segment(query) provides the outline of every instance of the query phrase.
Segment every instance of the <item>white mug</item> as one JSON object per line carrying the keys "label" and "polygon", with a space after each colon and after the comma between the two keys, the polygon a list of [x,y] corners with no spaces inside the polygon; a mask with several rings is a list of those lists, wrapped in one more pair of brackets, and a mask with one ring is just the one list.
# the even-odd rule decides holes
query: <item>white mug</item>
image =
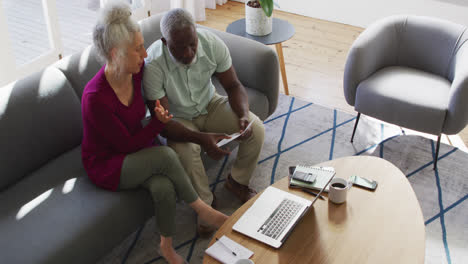
{"label": "white mug", "polygon": [[241,259],[237,260],[234,264],[254,264],[254,262],[252,260],[248,259]]}
{"label": "white mug", "polygon": [[[347,192],[351,187],[353,182],[349,182],[342,178],[336,177],[330,182],[329,191],[329,200],[334,203],[339,204],[340,204],[346,201]],[[335,185],[340,185],[341,183],[341,186],[337,186]]]}

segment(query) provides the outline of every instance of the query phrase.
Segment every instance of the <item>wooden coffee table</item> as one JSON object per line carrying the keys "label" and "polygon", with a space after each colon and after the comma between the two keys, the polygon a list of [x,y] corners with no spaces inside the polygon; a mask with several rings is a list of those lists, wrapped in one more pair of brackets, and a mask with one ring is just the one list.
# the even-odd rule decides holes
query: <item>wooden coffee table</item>
{"label": "wooden coffee table", "polygon": [[[417,199],[413,190],[404,174],[392,164],[382,159],[368,156],[341,158],[316,165],[334,167],[337,172],[336,176],[346,178],[355,175],[377,180],[378,184],[377,190],[373,192],[355,187],[351,188],[348,194],[347,202],[341,205],[336,205],[326,200],[318,200],[292,232],[280,249],[275,249],[232,230],[232,226],[253,203],[257,199],[258,195],[246,203],[235,212],[216,233],[209,245],[214,243],[215,239],[225,235],[253,251],[254,255],[250,258],[257,264],[262,263],[274,264],[279,263],[389,263],[424,263],[425,251],[425,228],[422,213]],[[311,195],[296,189],[288,189],[286,176],[272,186],[285,190],[305,198],[314,199]],[[205,254],[203,263],[218,263],[216,260]]]}

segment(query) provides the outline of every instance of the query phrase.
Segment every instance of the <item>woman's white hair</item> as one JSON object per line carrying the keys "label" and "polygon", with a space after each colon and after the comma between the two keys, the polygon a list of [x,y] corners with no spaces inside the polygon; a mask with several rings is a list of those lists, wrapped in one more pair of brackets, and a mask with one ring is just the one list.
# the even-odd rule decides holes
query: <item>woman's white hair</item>
{"label": "woman's white hair", "polygon": [[195,27],[195,23],[193,18],[191,14],[186,10],[181,8],[177,8],[168,11],[163,17],[160,22],[160,26],[162,35],[165,39],[170,39],[171,33],[185,28],[189,26]]}
{"label": "woman's white hair", "polygon": [[125,54],[125,46],[133,42],[134,33],[140,32],[140,28],[138,24],[131,16],[131,8],[128,3],[118,0],[107,1],[104,7],[100,10],[100,14],[96,25],[93,32],[93,42],[97,49],[99,55],[107,61],[111,61],[111,56],[110,52],[113,48],[117,48],[119,58]]}

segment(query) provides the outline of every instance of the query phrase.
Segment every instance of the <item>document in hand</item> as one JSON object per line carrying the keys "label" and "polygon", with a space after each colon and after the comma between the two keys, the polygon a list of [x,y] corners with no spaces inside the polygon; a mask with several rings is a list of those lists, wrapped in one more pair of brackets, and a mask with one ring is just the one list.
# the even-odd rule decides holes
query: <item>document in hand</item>
{"label": "document in hand", "polygon": [[[314,190],[321,190],[327,183],[335,174],[335,171],[333,167],[321,167],[303,166],[299,165],[295,167],[295,170],[306,173],[310,173],[316,176],[316,180],[312,183],[307,183],[302,181],[296,180],[291,177],[293,173],[290,173],[289,178],[289,188],[308,188]],[[328,192],[329,186],[324,189],[324,192]]]}
{"label": "document in hand", "polygon": [[230,135],[228,136],[231,138],[227,139],[223,139],[217,143],[217,146],[220,147],[228,143],[242,135],[248,130],[253,122],[253,119],[248,125],[245,130],[241,133],[237,132]]}
{"label": "document in hand", "polygon": [[246,259],[250,258],[253,254],[253,252],[234,241],[225,236],[223,236],[211,246],[205,250],[205,253],[223,263],[234,263],[240,259]]}

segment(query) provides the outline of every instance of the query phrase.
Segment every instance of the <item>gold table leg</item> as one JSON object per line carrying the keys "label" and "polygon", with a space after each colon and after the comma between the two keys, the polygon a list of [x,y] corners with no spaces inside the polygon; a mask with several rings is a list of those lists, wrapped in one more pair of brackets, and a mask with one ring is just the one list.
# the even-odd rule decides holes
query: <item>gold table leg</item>
{"label": "gold table leg", "polygon": [[281,74],[283,82],[284,90],[286,95],[289,95],[289,92],[287,80],[285,66],[283,54],[282,45],[281,43],[276,43],[278,44],[275,44],[276,49],[279,59]]}

